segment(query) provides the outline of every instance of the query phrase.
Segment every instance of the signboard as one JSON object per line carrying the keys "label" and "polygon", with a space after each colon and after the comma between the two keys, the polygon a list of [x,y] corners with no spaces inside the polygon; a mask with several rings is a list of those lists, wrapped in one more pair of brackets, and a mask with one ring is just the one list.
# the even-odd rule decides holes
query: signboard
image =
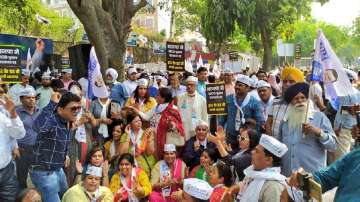
{"label": "signboard", "polygon": [[15,83],[20,81],[21,79],[21,68],[20,51],[20,47],[15,45],[10,45],[8,46],[4,45],[0,45],[0,77],[4,83]]}
{"label": "signboard", "polygon": [[62,57],[61,60],[61,65],[62,69],[65,69],[70,68],[70,59],[67,57]]}
{"label": "signboard", "polygon": [[[0,45],[2,50],[1,59],[2,64],[0,66],[1,76],[5,83],[13,83],[20,82],[20,77],[18,76],[17,69],[20,71],[20,69],[26,68],[28,51],[30,48],[30,54],[32,57],[32,65],[30,66],[30,70],[34,69],[38,67],[41,68],[41,63],[44,63],[44,56],[53,53],[53,43],[51,39],[41,38],[41,44],[39,41],[40,39],[32,37],[26,37],[14,35],[6,34],[0,34]],[[9,63],[15,65],[10,67],[4,65],[9,65]],[[10,53],[12,49],[13,54]],[[16,48],[19,51],[15,51]],[[36,55],[34,58],[34,54]],[[15,60],[15,56],[17,57]],[[34,53],[37,52],[37,54]]]}
{"label": "signboard", "polygon": [[301,59],[301,44],[296,44],[295,47],[295,59],[297,60]]}
{"label": "signboard", "polygon": [[283,43],[282,40],[277,40],[277,52],[278,56],[283,57],[290,57],[294,55],[294,44],[288,43]]}
{"label": "signboard", "polygon": [[214,84],[207,84],[206,87],[206,91],[207,109],[207,113],[210,115],[223,115],[227,114],[226,105],[226,100],[225,87],[224,83],[216,83]]}
{"label": "signboard", "polygon": [[234,51],[230,51],[229,54],[229,60],[232,61],[238,61],[239,57],[238,52]]}
{"label": "signboard", "polygon": [[181,72],[185,71],[185,44],[183,43],[167,42],[166,45],[166,59],[167,69],[168,71]]}

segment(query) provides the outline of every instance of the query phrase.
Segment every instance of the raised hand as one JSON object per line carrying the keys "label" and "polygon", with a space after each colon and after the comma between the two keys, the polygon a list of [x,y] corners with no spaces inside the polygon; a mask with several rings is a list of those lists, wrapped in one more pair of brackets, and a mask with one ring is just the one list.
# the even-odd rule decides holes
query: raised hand
{"label": "raised hand", "polygon": [[77,159],[75,165],[77,173],[82,173],[83,171],[83,167],[80,161],[78,160]]}

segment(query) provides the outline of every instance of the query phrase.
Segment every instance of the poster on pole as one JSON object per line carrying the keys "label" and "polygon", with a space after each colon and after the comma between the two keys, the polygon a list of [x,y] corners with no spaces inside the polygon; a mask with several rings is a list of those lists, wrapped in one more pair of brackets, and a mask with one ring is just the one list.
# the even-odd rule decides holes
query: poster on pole
{"label": "poster on pole", "polygon": [[166,62],[167,70],[170,71],[177,72],[181,72],[185,71],[185,45],[184,43],[168,42],[166,44]]}
{"label": "poster on pole", "polygon": [[20,51],[20,47],[15,45],[0,45],[0,79],[1,77],[3,83],[15,83],[20,82],[21,78],[21,64]]}
{"label": "poster on pole", "polygon": [[295,47],[295,59],[297,60],[301,59],[301,44],[296,44]]}
{"label": "poster on pole", "polygon": [[227,115],[226,104],[225,83],[212,83],[206,85],[206,91],[207,109],[207,113],[210,115]]}

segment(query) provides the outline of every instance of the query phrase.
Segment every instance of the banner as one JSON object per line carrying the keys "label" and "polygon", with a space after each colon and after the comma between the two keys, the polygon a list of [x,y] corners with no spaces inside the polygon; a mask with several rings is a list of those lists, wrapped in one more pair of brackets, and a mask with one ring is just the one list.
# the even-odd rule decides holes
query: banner
{"label": "banner", "polygon": [[166,45],[166,58],[167,70],[175,72],[175,71],[180,72],[186,71],[185,70],[185,44],[183,43],[167,42]]}
{"label": "banner", "polygon": [[217,83],[213,84],[211,83],[206,85],[206,91],[207,109],[207,113],[210,115],[223,115],[227,114],[226,105],[226,100],[225,87],[224,83]]}
{"label": "banner", "polygon": [[1,77],[3,83],[13,83],[20,82],[21,78],[21,72],[20,47],[18,46],[12,46],[0,45],[0,79]]}
{"label": "banner", "polygon": [[97,58],[94,47],[92,47],[90,53],[88,69],[88,84],[89,82],[88,89],[88,93],[87,98],[91,100],[95,97],[102,98],[108,97],[109,94],[101,73],[100,69],[100,65]]}
{"label": "banner", "polygon": [[312,64],[312,74],[310,80],[315,81],[319,81],[324,83],[325,97],[330,100],[333,105],[333,107],[337,108],[339,107],[335,104],[338,96],[348,96],[355,93],[355,92],[344,69],[342,64],[331,47],[328,41],[321,30],[318,30],[318,34],[315,46],[314,60]]}

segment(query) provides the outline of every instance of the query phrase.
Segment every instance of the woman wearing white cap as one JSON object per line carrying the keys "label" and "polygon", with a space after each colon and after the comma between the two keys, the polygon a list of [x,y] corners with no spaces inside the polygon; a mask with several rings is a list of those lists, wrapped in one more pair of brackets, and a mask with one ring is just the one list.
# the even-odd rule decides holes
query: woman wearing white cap
{"label": "woman wearing white cap", "polygon": [[140,111],[146,114],[150,114],[152,110],[156,107],[157,103],[155,99],[151,97],[150,97],[148,89],[148,80],[144,79],[139,79],[137,83],[138,85],[135,90],[133,96],[130,97],[126,102],[124,106],[127,108],[134,110],[137,112]]}
{"label": "woman wearing white cap", "polygon": [[164,144],[164,151],[163,155],[165,160],[160,160],[153,168],[151,173],[151,183],[154,191],[150,195],[150,202],[176,202],[172,199],[170,197],[173,192],[178,190],[181,186],[186,174],[186,164],[180,159],[176,157],[176,148],[174,144]]}
{"label": "woman wearing white cap", "polygon": [[102,169],[101,167],[91,166],[87,167],[87,168],[83,177],[83,182],[79,184],[75,185],[66,191],[62,199],[62,202],[86,201],[93,202],[113,202],[113,195],[110,190],[110,189],[104,186],[100,186],[101,179],[102,175]]}

